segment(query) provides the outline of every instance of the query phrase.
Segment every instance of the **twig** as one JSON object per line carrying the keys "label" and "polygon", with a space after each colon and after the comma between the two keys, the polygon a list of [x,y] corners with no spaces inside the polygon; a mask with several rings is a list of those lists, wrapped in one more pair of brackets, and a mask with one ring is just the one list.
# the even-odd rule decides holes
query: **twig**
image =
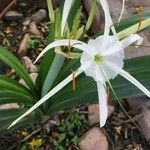
{"label": "twig", "polygon": [[16,4],[17,0],[11,0],[13,1],[9,3],[0,14],[0,21],[1,19],[8,10],[15,4]]}
{"label": "twig", "polygon": [[[23,140],[20,141],[20,144],[24,142],[34,135],[41,131],[42,128],[38,128],[38,129],[34,131],[23,139]],[[17,145],[15,143],[13,146],[8,149],[9,150],[11,150],[17,147]]]}
{"label": "twig", "polygon": [[34,131],[23,139],[22,141],[21,139],[21,143],[25,142],[27,140],[34,135],[41,131],[41,128],[38,129]]}

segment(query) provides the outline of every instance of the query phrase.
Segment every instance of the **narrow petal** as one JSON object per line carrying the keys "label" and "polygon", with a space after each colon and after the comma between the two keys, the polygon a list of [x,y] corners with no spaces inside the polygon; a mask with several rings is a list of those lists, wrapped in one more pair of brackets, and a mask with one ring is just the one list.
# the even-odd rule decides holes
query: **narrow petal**
{"label": "narrow petal", "polygon": [[100,2],[104,11],[105,17],[105,24],[104,35],[109,35],[111,25],[113,24],[112,21],[111,16],[110,18],[110,13],[108,5],[107,0],[100,0]]}
{"label": "narrow petal", "polygon": [[[29,114],[42,104],[55,94],[65,86],[72,80],[72,74],[71,74],[61,82],[55,87],[47,94],[42,98],[34,105],[26,112],[21,116],[14,121],[8,128],[12,127],[13,126],[23,118]],[[80,68],[79,68],[77,72],[75,73],[75,77],[76,77],[83,72]]]}
{"label": "narrow petal", "polygon": [[125,0],[122,0],[122,4],[123,2],[122,7],[121,13],[119,17],[118,22],[119,23],[123,15],[125,7]]}
{"label": "narrow petal", "polygon": [[104,35],[107,35],[105,36],[109,35],[110,29],[110,27],[112,31],[115,37],[116,37],[118,40],[117,35],[115,28],[114,28],[112,19],[110,13],[109,7],[107,1],[108,0],[100,0],[100,2],[104,11],[105,17],[105,24]]}
{"label": "narrow petal", "polygon": [[107,95],[106,90],[104,86],[101,82],[97,82],[98,95],[99,103],[99,111],[100,123],[100,127],[103,127],[105,125],[107,118],[108,113],[107,100]]}
{"label": "narrow petal", "polygon": [[65,26],[68,16],[70,10],[73,0],[65,0],[64,4],[62,17],[61,30],[61,37],[63,34]]}
{"label": "narrow petal", "polygon": [[119,74],[124,77],[124,78],[128,80],[138,88],[150,98],[150,91],[148,90],[138,81],[127,72],[122,69],[120,73]]}
{"label": "narrow petal", "polygon": [[129,81],[138,88],[145,94],[150,98],[150,91],[147,89],[138,81],[127,72],[122,69],[118,67],[114,64],[112,62],[111,66],[110,64],[106,64],[110,66],[109,67],[114,71],[115,73],[115,71],[120,73],[119,74]]}
{"label": "narrow petal", "polygon": [[39,55],[35,61],[34,63],[36,63],[44,54],[45,53],[49,50],[55,47],[60,46],[68,46],[70,43],[70,47],[71,46],[75,48],[77,48],[84,51],[85,50],[87,50],[87,46],[88,47],[86,43],[76,40],[73,40],[69,39],[71,40],[65,39],[61,40],[59,40],[55,41],[47,46]]}
{"label": "narrow petal", "polygon": [[125,48],[132,44],[133,43],[137,41],[137,44],[140,45],[142,43],[143,39],[144,38],[142,38],[137,34],[131,34],[131,35],[125,38],[121,41],[123,49],[124,48]]}

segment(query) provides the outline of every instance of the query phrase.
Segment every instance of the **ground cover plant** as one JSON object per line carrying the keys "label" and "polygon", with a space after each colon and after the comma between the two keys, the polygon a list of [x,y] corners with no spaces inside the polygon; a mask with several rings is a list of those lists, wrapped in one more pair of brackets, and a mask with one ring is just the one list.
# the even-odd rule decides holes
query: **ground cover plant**
{"label": "ground cover plant", "polygon": [[[38,76],[35,85],[24,68],[15,56],[10,53],[5,47],[0,47],[1,52],[0,55],[0,59],[7,63],[11,67],[16,70],[17,74],[27,83],[27,87],[21,84],[14,80],[9,78],[4,75],[0,75],[0,104],[13,103],[17,103],[21,106],[17,109],[3,110],[0,111],[0,129],[1,133],[5,133],[18,128],[21,128],[30,124],[45,124],[49,119],[52,115],[60,110],[67,108],[71,108],[77,106],[81,104],[88,103],[96,101],[98,95],[95,81],[91,78],[86,76],[83,74],[76,78],[76,88],[73,82],[73,90],[72,87],[72,83],[70,83],[53,96],[47,98],[45,103],[41,102],[42,105],[27,116],[21,120],[14,126],[8,130],[7,129],[10,124],[17,118],[24,113],[31,107],[48,93],[56,86],[62,81],[70,74],[70,79],[74,79],[77,74],[72,73],[71,70],[74,72],[80,65],[80,58],[81,54],[79,49],[80,47],[76,47],[77,45],[73,44],[71,39],[73,39],[83,41],[87,41],[86,35],[91,25],[96,5],[96,1],[94,0],[91,8],[91,12],[85,24],[80,21],[80,17],[82,9],[81,1],[75,1],[69,1],[70,5],[69,16],[61,15],[68,12],[63,12],[66,10],[65,5],[68,1],[63,1],[60,7],[55,10],[51,9],[53,8],[51,1],[48,1],[49,12],[50,20],[50,28],[48,40],[48,44],[50,44],[57,39],[67,39],[64,47],[60,47],[61,44],[54,48],[46,52],[46,53],[40,63],[39,66]],[[149,56],[142,57],[125,60],[125,70],[126,70],[139,81],[147,88],[150,89],[150,81]],[[117,95],[119,99],[124,98],[135,96],[143,95],[143,93],[139,91],[128,82],[123,79],[120,76],[115,79],[111,81],[112,86]],[[137,32],[137,28],[139,24],[139,15],[135,15],[123,20],[119,23],[114,24],[119,39],[122,39],[132,34],[127,31]],[[142,19],[142,23],[140,28],[140,32],[145,29],[149,26],[149,13],[144,13]],[[36,40],[29,43],[29,47],[34,47]],[[110,96],[112,99],[116,99],[112,92],[110,92]],[[66,20],[68,22],[63,24],[61,20]],[[96,60],[100,59],[99,55]],[[99,34],[103,34],[101,30]],[[80,42],[77,40],[77,44]],[[102,124],[104,124],[104,120]]]}

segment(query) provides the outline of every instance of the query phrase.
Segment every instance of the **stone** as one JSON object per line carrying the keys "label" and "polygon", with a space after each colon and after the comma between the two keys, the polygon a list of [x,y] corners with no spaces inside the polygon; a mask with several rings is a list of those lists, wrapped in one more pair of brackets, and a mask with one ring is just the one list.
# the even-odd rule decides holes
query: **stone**
{"label": "stone", "polygon": [[[29,74],[29,75],[34,83],[35,83],[38,75],[38,73],[33,73]],[[25,86],[28,87],[24,80],[22,79],[20,79],[19,82],[20,83]]]}
{"label": "stone", "polygon": [[20,13],[14,10],[10,10],[12,11],[7,11],[4,17],[5,20],[12,21],[16,21],[23,20],[23,15]]}
{"label": "stone", "polygon": [[31,15],[30,19],[31,17],[31,21],[36,22],[34,23],[38,23],[42,20],[47,17],[47,11],[44,9],[40,9],[40,10],[35,13],[36,14]]}
{"label": "stone", "polygon": [[[89,120],[91,125],[95,124],[99,122],[99,104],[92,104],[88,106],[89,115],[88,116]],[[114,111],[114,106],[110,105],[108,105],[108,118]]]}
{"label": "stone", "polygon": [[137,121],[143,131],[145,137],[149,142],[150,144],[150,99],[144,96],[142,97],[129,98],[131,99],[128,98],[127,101],[129,105],[130,108],[134,110],[134,109],[139,108],[141,108],[142,109],[141,114],[142,112],[142,116],[137,120],[139,121]]}
{"label": "stone", "polygon": [[31,59],[27,56],[23,56],[21,59],[22,63],[28,71],[30,73],[36,73],[37,72],[37,68],[33,63]]}
{"label": "stone", "polygon": [[0,105],[0,110],[10,109],[19,108],[19,105],[16,103],[12,103],[8,104],[4,104]]}
{"label": "stone", "polygon": [[98,128],[94,127],[95,128],[90,129],[82,138],[80,143],[79,144],[80,149],[83,150],[108,150],[108,142],[106,137],[102,131]]}

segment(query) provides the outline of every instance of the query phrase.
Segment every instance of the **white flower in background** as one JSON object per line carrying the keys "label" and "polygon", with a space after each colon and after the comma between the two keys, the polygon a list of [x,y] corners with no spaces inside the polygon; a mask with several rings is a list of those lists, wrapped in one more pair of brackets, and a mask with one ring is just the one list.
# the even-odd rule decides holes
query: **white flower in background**
{"label": "white flower in background", "polygon": [[[43,55],[45,53],[49,50],[55,47],[60,46],[67,46],[69,45],[75,48],[77,48],[83,51],[80,61],[81,63],[81,67],[76,70],[75,77],[76,77],[83,72],[88,76],[92,77],[96,82],[97,84],[98,94],[100,113],[100,127],[104,126],[106,122],[107,118],[108,111],[107,108],[107,101],[106,82],[110,80],[110,79],[114,79],[118,74],[122,76],[136,86],[142,91],[149,97],[150,97],[150,92],[140,83],[128,73],[122,69],[124,64],[123,60],[124,58],[124,53],[123,49],[127,47],[133,43],[137,41],[139,42],[138,45],[142,41],[141,37],[136,34],[133,34],[127,37],[120,41],[117,38],[115,29],[112,25],[112,21],[110,15],[108,5],[106,0],[100,0],[101,3],[105,14],[105,26],[104,35],[100,36],[95,39],[91,39],[87,44],[83,42],[76,40],[67,40],[69,39],[59,40],[54,42],[48,45],[41,53],[38,57],[35,62],[40,59]],[[72,74],[71,74],[61,82],[33,106],[25,113],[13,122],[9,127],[9,128],[17,123],[17,122],[30,113],[47,100],[55,94],[65,86],[71,81],[72,81]],[[112,26],[111,30],[112,29],[114,36],[109,35],[111,25]]]}

